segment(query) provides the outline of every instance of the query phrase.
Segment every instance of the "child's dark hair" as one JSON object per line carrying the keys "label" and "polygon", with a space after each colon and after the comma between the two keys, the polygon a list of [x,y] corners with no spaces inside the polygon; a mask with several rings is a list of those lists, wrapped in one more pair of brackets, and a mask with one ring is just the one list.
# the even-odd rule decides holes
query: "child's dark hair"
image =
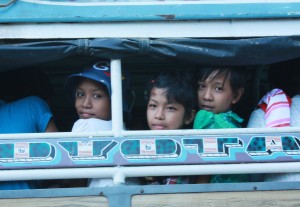
{"label": "child's dark hair", "polygon": [[200,70],[199,71],[197,75],[197,82],[207,80],[209,77],[212,80],[219,77],[223,75],[225,75],[225,80],[224,78],[225,81],[228,76],[229,78],[230,85],[234,93],[235,92],[236,93],[240,88],[244,88],[245,86],[245,76],[243,72],[240,68],[232,67],[207,67]]}
{"label": "child's dark hair", "polygon": [[196,95],[194,88],[193,89],[192,79],[187,72],[182,72],[174,70],[170,71],[161,72],[155,76],[147,83],[145,93],[145,99],[148,104],[150,97],[151,90],[154,88],[166,89],[167,100],[169,101],[173,101],[173,100],[183,105],[185,109],[185,116],[186,116],[190,115],[195,108],[196,102],[197,102]]}

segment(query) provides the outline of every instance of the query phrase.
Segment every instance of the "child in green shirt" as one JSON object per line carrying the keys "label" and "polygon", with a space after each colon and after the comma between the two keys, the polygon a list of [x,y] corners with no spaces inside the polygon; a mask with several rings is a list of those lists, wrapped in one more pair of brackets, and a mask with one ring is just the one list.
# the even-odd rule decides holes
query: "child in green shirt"
{"label": "child in green shirt", "polygon": [[[197,79],[198,106],[199,110],[196,115],[194,122],[194,129],[210,129],[233,128],[240,128],[243,120],[237,114],[232,111],[232,106],[239,101],[244,91],[244,78],[242,74],[238,69],[232,68],[211,67],[209,68],[205,68],[199,72]],[[232,174],[234,175],[215,175],[211,176],[210,182],[215,183],[244,182],[248,181],[249,179],[248,175]]]}

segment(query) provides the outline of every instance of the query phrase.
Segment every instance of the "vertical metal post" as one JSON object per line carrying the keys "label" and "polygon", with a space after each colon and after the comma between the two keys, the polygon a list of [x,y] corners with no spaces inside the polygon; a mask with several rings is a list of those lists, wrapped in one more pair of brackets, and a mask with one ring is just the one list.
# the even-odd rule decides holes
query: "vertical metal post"
{"label": "vertical metal post", "polygon": [[[111,106],[112,114],[112,129],[114,136],[114,137],[118,137],[122,136],[123,124],[123,120],[122,89],[122,79],[121,60],[117,59],[119,60],[111,60],[111,86],[112,90],[111,101],[112,108]],[[121,197],[120,196],[116,197],[117,196],[108,197],[109,201],[109,206],[114,207],[120,206],[120,204],[125,207],[130,207],[131,205],[131,196],[130,196],[126,194],[127,195],[125,195]],[[118,176],[114,176],[114,182],[117,182],[118,184],[123,183],[125,182],[125,178],[124,175],[116,175]]]}
{"label": "vertical metal post", "polygon": [[115,137],[119,137],[122,135],[123,125],[123,116],[122,95],[122,85],[121,60],[117,59],[119,60],[111,60],[111,81],[112,93],[111,97],[112,111],[112,129]]}

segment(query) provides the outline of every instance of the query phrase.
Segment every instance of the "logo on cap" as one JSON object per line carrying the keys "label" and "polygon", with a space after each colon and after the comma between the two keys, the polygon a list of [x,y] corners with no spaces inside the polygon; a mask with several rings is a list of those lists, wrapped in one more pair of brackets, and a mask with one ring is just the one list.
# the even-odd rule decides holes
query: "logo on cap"
{"label": "logo on cap", "polygon": [[97,63],[93,65],[93,68],[97,70],[105,71],[109,71],[109,63],[105,62],[97,62]]}

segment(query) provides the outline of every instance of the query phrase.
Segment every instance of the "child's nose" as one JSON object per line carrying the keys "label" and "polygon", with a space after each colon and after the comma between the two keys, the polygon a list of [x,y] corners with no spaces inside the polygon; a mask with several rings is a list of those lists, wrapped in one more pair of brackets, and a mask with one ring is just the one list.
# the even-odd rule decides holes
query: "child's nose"
{"label": "child's nose", "polygon": [[88,96],[84,96],[86,97],[84,98],[82,104],[84,108],[91,108],[92,105],[91,102],[90,98]]}
{"label": "child's nose", "polygon": [[212,91],[209,89],[205,90],[204,91],[203,98],[206,100],[212,100]]}
{"label": "child's nose", "polygon": [[156,111],[155,118],[159,120],[163,120],[164,118],[163,109],[159,109]]}

